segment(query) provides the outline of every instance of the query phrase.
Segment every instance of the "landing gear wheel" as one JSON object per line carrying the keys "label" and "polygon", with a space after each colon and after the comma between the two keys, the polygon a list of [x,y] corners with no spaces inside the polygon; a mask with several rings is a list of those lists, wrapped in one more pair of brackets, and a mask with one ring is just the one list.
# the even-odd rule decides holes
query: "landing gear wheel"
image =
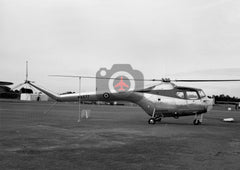
{"label": "landing gear wheel", "polygon": [[197,119],[194,119],[193,123],[194,125],[198,125],[202,123]]}
{"label": "landing gear wheel", "polygon": [[153,118],[150,118],[148,121],[149,124],[155,124],[156,122],[157,121]]}

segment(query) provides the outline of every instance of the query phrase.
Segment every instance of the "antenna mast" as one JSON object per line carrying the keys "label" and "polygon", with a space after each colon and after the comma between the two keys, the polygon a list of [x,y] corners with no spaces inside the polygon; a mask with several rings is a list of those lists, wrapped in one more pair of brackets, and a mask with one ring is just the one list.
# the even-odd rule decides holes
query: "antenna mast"
{"label": "antenna mast", "polygon": [[28,81],[28,61],[26,61],[26,81]]}

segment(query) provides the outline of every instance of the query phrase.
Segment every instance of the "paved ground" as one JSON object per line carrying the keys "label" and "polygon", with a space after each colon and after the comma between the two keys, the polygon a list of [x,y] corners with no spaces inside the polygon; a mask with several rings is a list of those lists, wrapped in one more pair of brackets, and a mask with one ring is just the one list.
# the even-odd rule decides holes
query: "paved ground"
{"label": "paved ground", "polygon": [[[240,169],[240,112],[215,110],[205,115],[204,124],[199,126],[192,125],[193,117],[181,117],[177,120],[172,118],[166,118],[160,123],[153,125],[147,125],[148,116],[139,108],[133,107],[84,105],[82,109],[91,109],[90,119],[82,120],[78,124],[78,105],[71,103],[64,103],[58,104],[48,113],[43,113],[50,107],[50,103],[8,102],[0,101],[0,169],[69,169],[144,169],[228,169],[235,170]],[[234,123],[225,123],[220,120],[225,117],[232,117],[237,121]]]}

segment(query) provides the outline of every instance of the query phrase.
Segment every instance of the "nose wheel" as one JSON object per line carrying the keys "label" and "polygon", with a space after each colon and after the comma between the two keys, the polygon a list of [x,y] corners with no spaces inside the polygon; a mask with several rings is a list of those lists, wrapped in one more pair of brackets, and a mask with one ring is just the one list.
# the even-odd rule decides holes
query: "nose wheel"
{"label": "nose wheel", "polygon": [[200,120],[196,119],[194,119],[193,124],[196,125],[200,125],[201,124]]}
{"label": "nose wheel", "polygon": [[195,118],[193,122],[194,125],[200,125],[202,123],[203,119],[203,114],[200,114],[200,118],[198,114],[197,115],[196,113]]}

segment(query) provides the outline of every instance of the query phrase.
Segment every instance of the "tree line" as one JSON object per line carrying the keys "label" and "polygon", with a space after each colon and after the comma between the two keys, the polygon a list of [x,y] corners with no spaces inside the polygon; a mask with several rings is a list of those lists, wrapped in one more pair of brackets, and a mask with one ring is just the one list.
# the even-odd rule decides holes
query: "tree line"
{"label": "tree line", "polygon": [[234,96],[232,97],[228,95],[220,94],[222,95],[215,95],[211,96],[215,99],[215,102],[221,101],[232,102],[240,102],[240,98]]}

